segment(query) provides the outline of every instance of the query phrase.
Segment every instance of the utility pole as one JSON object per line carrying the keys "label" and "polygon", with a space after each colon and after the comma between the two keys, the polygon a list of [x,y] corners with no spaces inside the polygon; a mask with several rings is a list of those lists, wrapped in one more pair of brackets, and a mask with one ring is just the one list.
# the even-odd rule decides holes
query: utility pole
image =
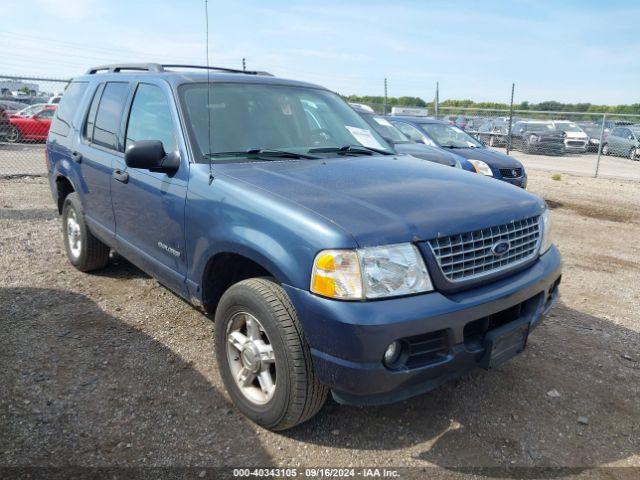
{"label": "utility pole", "polygon": [[434,105],[435,111],[435,118],[438,119],[439,111],[439,82],[436,82],[436,89]]}
{"label": "utility pole", "polygon": [[513,109],[514,91],[515,85],[516,84],[512,83],[511,95],[510,104],[509,114],[508,135],[506,153],[508,156],[512,146],[512,127],[513,113]]}
{"label": "utility pole", "polygon": [[246,71],[246,60],[243,56],[242,61],[242,70],[245,71]]}
{"label": "utility pole", "polygon": [[385,116],[387,113],[387,79],[385,76],[384,81],[384,97],[383,112]]}

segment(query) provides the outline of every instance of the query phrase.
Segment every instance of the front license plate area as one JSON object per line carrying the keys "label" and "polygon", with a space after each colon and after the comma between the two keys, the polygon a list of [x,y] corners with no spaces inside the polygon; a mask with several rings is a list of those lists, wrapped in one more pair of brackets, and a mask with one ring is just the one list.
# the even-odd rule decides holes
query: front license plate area
{"label": "front license plate area", "polygon": [[497,328],[489,332],[485,335],[484,343],[485,351],[480,361],[480,367],[487,369],[494,368],[498,366],[522,352],[525,348],[529,331],[529,322],[525,319],[521,319],[507,324]]}

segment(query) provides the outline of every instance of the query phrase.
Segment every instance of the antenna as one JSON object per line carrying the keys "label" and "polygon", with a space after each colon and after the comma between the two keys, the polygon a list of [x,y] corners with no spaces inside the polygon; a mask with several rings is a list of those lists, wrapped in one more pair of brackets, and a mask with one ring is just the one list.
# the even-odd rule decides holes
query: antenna
{"label": "antenna", "polygon": [[205,0],[205,14],[206,36],[206,55],[207,77],[207,102],[206,109],[208,121],[208,149],[209,171],[209,184],[210,186],[214,178],[212,167],[212,154],[211,122],[210,99],[210,80],[209,57],[209,29],[208,6],[208,0]]}

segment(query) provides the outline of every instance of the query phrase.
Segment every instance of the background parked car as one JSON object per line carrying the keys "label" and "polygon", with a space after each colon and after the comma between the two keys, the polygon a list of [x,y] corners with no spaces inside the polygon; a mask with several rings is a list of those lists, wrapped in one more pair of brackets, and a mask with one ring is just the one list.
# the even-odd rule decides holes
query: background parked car
{"label": "background parked car", "polygon": [[610,133],[607,139],[607,143],[604,143],[602,149],[602,153],[609,156],[610,154],[624,156],[636,161],[640,160],[640,126],[623,127],[619,126],[614,128]]}
{"label": "background parked car", "polygon": [[395,151],[401,154],[407,154],[419,158],[444,165],[453,167],[462,168],[460,161],[452,154],[436,147],[412,142],[385,117],[374,113],[373,110],[363,105],[351,103],[350,104],[363,119],[379,134],[390,144],[393,146]]}
{"label": "background parked car", "polygon": [[579,122],[578,124],[587,135],[588,137],[587,151],[598,151],[600,143],[601,133],[603,138],[603,143],[607,139],[610,129],[605,129],[604,133],[601,129],[601,126],[592,121],[587,121],[583,122]]}
{"label": "background parked car", "polygon": [[12,114],[12,116],[25,117],[29,117],[38,113],[48,105],[45,103],[37,103],[39,104],[29,105],[25,106],[24,108]]}
{"label": "background parked car", "polygon": [[392,116],[390,120],[398,129],[414,141],[432,146],[437,146],[458,156],[463,169],[495,178],[526,189],[527,177],[523,166],[518,160],[489,148],[459,128],[438,120],[418,117]]}
{"label": "background parked car", "polygon": [[497,117],[488,119],[478,127],[478,139],[487,145],[492,146],[505,146],[508,142],[507,136],[508,134],[509,119],[504,117]]}
{"label": "background parked car", "polygon": [[54,113],[57,107],[56,105],[48,105],[36,114],[29,117],[22,117],[14,116],[9,118],[11,125],[11,129],[8,135],[7,140],[11,142],[29,141],[33,142],[46,140]]}
{"label": "background parked car", "polygon": [[565,151],[577,153],[582,153],[586,152],[589,141],[589,137],[585,131],[580,126],[573,122],[562,120],[560,121],[553,121],[552,123],[555,129],[566,134],[564,143],[565,147]]}
{"label": "background parked car", "polygon": [[13,128],[10,122],[9,116],[4,108],[0,105],[0,140],[7,140],[13,130]]}
{"label": "background parked car", "polygon": [[552,122],[546,121],[520,121],[515,124],[512,129],[512,145],[514,149],[517,149],[525,153],[537,153],[561,155],[565,150],[565,134],[555,129]]}
{"label": "background parked car", "polygon": [[0,106],[3,107],[8,115],[11,115],[18,111],[23,109],[29,105],[23,103],[9,100],[0,100]]}

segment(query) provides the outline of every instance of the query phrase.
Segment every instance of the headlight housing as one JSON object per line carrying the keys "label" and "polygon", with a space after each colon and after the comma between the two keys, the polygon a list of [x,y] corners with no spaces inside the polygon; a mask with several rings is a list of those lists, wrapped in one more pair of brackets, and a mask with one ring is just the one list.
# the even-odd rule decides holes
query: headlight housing
{"label": "headlight housing", "polygon": [[476,172],[487,176],[493,176],[493,174],[491,169],[488,164],[483,161],[479,160],[469,159],[468,161],[471,163],[474,168]]}
{"label": "headlight housing", "polygon": [[540,254],[545,253],[550,248],[552,244],[551,235],[551,226],[549,209],[545,208],[544,212],[540,215],[540,228],[542,233],[540,250]]}
{"label": "headlight housing", "polygon": [[371,299],[427,292],[434,289],[422,257],[415,245],[407,243],[377,247],[371,247],[354,250],[326,250],[319,253],[314,260],[310,288],[311,292],[330,298],[349,300]]}
{"label": "headlight housing", "polygon": [[530,142],[538,142],[540,138],[538,135],[532,134],[529,138]]}

